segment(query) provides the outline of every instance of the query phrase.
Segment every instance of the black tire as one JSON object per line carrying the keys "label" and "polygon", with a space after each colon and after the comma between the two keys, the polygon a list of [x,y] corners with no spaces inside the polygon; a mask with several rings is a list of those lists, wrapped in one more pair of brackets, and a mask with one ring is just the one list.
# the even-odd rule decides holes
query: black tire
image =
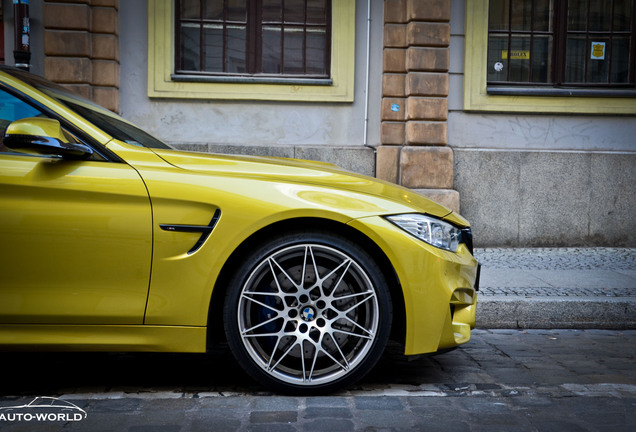
{"label": "black tire", "polygon": [[249,375],[273,391],[301,395],[325,394],[352,384],[369,372],[383,353],[390,333],[392,314],[391,300],[386,280],[372,257],[356,244],[343,237],[323,232],[296,232],[283,235],[258,247],[247,255],[231,279],[224,307],[224,321],[227,340],[232,352],[239,363]]}

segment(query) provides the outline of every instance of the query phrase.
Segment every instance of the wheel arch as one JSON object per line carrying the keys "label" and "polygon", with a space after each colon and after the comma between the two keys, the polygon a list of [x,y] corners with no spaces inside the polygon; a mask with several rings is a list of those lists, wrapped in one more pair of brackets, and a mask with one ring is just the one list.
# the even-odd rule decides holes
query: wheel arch
{"label": "wheel arch", "polygon": [[225,341],[225,335],[223,323],[223,307],[229,281],[237,264],[249,249],[276,237],[279,232],[300,230],[310,226],[312,230],[323,231],[349,238],[367,251],[378,265],[387,281],[393,307],[393,316],[391,338],[404,345],[405,338],[406,316],[404,298],[400,281],[388,258],[381,248],[362,232],[345,224],[327,219],[307,217],[279,221],[256,232],[242,242],[234,251],[225,263],[213,287],[208,314],[208,330],[207,345],[209,351],[213,346]]}

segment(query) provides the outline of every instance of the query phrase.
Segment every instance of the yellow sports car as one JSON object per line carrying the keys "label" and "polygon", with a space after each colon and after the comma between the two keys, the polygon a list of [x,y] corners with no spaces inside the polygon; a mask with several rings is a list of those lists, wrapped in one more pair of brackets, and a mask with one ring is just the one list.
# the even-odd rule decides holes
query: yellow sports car
{"label": "yellow sports car", "polygon": [[402,343],[406,355],[434,352],[468,342],[475,318],[478,265],[472,254],[472,235],[466,219],[407,189],[339,169],[332,164],[275,158],[224,156],[176,151],[121,118],[37,76],[12,68],[0,67],[0,268],[0,347],[5,350],[134,351],[205,352],[213,343],[227,343],[237,360],[250,375],[273,390],[299,394],[325,393],[349,385],[367,373],[381,356],[390,337]]}

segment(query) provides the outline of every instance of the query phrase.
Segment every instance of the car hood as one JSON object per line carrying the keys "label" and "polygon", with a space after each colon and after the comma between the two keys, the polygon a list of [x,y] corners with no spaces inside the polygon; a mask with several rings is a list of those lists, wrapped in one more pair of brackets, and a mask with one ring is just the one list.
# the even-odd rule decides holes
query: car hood
{"label": "car hood", "polygon": [[424,197],[408,189],[386,182],[344,170],[335,165],[323,162],[271,157],[223,155],[154,149],[156,154],[170,164],[181,169],[196,172],[207,173],[227,177],[253,178],[258,180],[313,185],[346,192],[370,195],[388,200],[409,208],[414,212],[420,212],[446,219],[461,226],[469,226],[467,221],[447,208]]}

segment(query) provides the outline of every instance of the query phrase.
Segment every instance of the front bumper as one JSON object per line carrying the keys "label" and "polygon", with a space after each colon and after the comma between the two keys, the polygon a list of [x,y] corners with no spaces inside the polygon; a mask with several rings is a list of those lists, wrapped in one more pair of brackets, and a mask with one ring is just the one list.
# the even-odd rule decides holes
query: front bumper
{"label": "front bumper", "polygon": [[406,328],[405,335],[405,355],[429,353],[449,348],[468,342],[475,323],[477,294],[479,275],[479,266],[466,244],[461,244],[455,253],[433,247],[411,236],[381,217],[374,217],[356,220],[350,224],[371,237],[382,249],[391,262],[399,280],[403,292]]}

